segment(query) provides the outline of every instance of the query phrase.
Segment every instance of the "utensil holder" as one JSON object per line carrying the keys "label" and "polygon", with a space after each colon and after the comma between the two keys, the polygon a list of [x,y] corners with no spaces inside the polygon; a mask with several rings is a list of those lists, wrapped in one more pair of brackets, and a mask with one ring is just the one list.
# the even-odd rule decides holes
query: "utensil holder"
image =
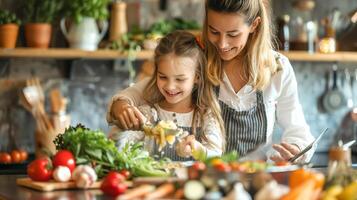
{"label": "utensil holder", "polygon": [[65,129],[70,125],[70,115],[64,115],[58,116],[60,115],[53,115],[55,116],[51,116],[52,122],[54,128],[52,129],[46,130],[46,132],[37,128],[36,127],[35,134],[35,153],[37,158],[40,157],[54,155],[56,152],[55,144],[53,142],[57,135],[63,133],[64,133]]}

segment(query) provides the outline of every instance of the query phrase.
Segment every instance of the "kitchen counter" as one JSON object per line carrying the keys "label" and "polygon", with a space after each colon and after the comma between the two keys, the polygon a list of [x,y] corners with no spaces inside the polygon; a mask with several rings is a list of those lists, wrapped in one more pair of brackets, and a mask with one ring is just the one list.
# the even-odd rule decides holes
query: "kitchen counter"
{"label": "kitchen counter", "polygon": [[48,199],[75,200],[79,199],[84,200],[94,200],[115,199],[108,196],[103,195],[99,189],[83,190],[78,189],[68,190],[61,190],[49,192],[42,192],[24,187],[16,185],[16,179],[26,177],[25,175],[0,175],[0,200],[46,200]]}

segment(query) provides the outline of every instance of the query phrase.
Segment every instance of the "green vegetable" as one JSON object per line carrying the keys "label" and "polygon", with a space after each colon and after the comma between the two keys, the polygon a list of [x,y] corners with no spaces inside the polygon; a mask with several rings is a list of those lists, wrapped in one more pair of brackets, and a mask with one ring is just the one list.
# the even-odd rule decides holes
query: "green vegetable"
{"label": "green vegetable", "polygon": [[7,10],[0,9],[0,25],[5,24],[15,23],[15,24],[19,25],[21,24],[21,20],[16,16],[16,14],[11,12]]}
{"label": "green vegetable", "polygon": [[26,17],[25,21],[31,23],[52,23],[55,19],[60,13],[61,8],[62,10],[63,3],[62,1],[54,0],[28,0],[24,1],[24,12]]}
{"label": "green vegetable", "polygon": [[144,151],[142,142],[131,145],[127,144],[121,152],[118,151],[113,141],[107,138],[103,132],[99,131],[94,131],[84,127],[84,126],[80,124],[75,127],[69,127],[64,133],[57,136],[54,141],[57,150],[66,149],[72,152],[76,158],[76,162],[78,165],[85,164],[91,164],[94,168],[98,176],[101,177],[105,176],[109,171],[125,169],[129,170],[135,176],[171,176],[170,172],[164,170],[164,166],[168,163],[164,160],[158,161],[148,155],[148,152]]}
{"label": "green vegetable", "polygon": [[239,158],[237,151],[230,151],[232,152],[228,152],[221,156],[222,157],[217,156],[215,157],[211,157],[205,160],[204,162],[208,164],[210,164],[213,159],[217,159],[217,158],[223,161],[223,162],[230,163],[238,160],[238,156]]}

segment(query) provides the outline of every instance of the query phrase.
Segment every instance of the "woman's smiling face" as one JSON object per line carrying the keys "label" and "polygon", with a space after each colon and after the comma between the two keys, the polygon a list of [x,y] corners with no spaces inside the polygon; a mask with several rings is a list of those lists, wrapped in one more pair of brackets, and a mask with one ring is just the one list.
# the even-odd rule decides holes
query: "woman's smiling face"
{"label": "woman's smiling face", "polygon": [[218,12],[208,9],[207,14],[207,35],[208,39],[216,48],[222,60],[227,61],[231,60],[236,57],[241,53],[245,46],[247,42],[249,35],[252,31],[251,26],[246,23],[244,18],[242,15],[235,13],[228,13]]}

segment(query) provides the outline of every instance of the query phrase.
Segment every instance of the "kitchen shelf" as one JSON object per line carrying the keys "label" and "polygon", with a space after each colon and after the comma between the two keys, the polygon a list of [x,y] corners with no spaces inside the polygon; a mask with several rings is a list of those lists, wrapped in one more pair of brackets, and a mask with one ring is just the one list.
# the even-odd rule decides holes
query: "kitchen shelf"
{"label": "kitchen shelf", "polygon": [[[112,50],[107,50],[87,51],[74,49],[64,48],[51,48],[47,49],[29,48],[24,48],[6,49],[0,48],[0,57],[7,58],[45,58],[68,59],[75,59],[79,58],[92,59],[124,59],[128,57],[127,53],[122,53],[118,51]],[[290,61],[323,62],[357,62],[357,52],[339,52],[326,54],[320,53],[309,54],[308,52],[304,51],[281,51],[281,53],[288,57]],[[136,56],[137,59],[151,59],[153,55],[153,51],[144,50],[137,53]]]}
{"label": "kitchen shelf", "polygon": [[[113,50],[105,50],[107,49],[92,51],[86,51],[77,49],[61,48],[51,48],[47,49],[31,48],[22,48],[8,49],[0,48],[0,57],[11,58],[45,58],[68,59],[75,59],[79,58],[92,59],[124,59],[128,57],[128,54]],[[136,54],[136,59],[150,59],[153,55],[153,51],[141,51]]]}
{"label": "kitchen shelf", "polygon": [[290,51],[284,52],[286,51],[281,51],[281,53],[288,57],[290,61],[296,61],[317,62],[357,62],[357,52],[351,52],[353,51],[348,52],[344,52],[328,53],[315,53],[311,54],[305,51]]}

